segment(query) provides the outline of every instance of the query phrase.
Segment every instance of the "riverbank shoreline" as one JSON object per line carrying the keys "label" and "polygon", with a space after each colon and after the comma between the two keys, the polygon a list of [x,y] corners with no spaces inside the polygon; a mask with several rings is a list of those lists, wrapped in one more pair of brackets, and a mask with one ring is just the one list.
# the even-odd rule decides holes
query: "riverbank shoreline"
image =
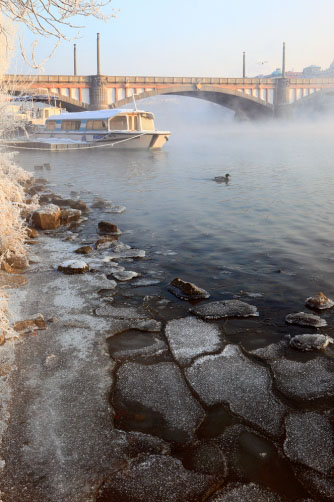
{"label": "riverbank shoreline", "polygon": [[[240,500],[298,501],[312,495],[318,500],[330,500],[333,487],[331,479],[331,411],[328,386],[321,387],[332,370],[332,360],[321,354],[305,358],[302,364],[310,364],[315,379],[320,378],[315,387],[304,378],[298,381],[300,369],[287,366],[285,370],[296,387],[290,388],[279,371],[292,354],[281,338],[276,342],[253,350],[233,341],[242,330],[249,337],[257,330],[270,334],[271,330],[261,318],[220,321],[204,321],[189,313],[190,303],[174,299],[145,274],[148,257],[123,243],[120,236],[101,242],[98,228],[93,236],[89,220],[98,221],[100,214],[98,206],[82,224],[41,232],[36,244],[30,247],[30,266],[24,274],[29,283],[15,291],[10,301],[14,322],[30,319],[40,313],[44,316],[47,329],[26,331],[16,342],[8,340],[2,348],[12,352],[10,381],[11,389],[7,419],[8,425],[1,449],[3,464],[1,489],[3,502],[16,502],[24,497],[25,502],[108,502],[115,499],[125,501],[211,501]],[[58,266],[78,256],[91,267],[88,273],[68,275],[58,270]],[[147,279],[146,283],[115,281],[114,275],[123,265]],[[75,250],[82,246],[91,246],[93,252],[88,255],[76,255]],[[313,436],[314,442],[309,449],[303,440]],[[223,379],[224,385],[217,387],[217,379]],[[321,422],[319,430],[312,423]],[[251,458],[248,465],[242,458]]]}

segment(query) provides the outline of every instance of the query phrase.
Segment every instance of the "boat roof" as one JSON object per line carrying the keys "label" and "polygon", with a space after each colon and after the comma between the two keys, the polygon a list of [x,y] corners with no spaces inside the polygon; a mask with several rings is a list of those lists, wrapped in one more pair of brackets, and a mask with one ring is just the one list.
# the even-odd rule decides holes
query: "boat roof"
{"label": "boat roof", "polygon": [[73,112],[66,112],[58,115],[54,115],[50,116],[47,120],[104,120],[112,118],[119,114],[124,113],[152,113],[150,112],[146,112],[142,110],[128,109],[118,109],[114,109],[100,110],[95,111]]}

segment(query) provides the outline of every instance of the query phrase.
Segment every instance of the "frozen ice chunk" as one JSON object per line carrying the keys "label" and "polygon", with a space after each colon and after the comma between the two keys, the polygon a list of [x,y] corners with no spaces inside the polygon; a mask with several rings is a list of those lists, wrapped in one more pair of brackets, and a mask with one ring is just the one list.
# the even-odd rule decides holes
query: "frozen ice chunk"
{"label": "frozen ice chunk", "polygon": [[124,282],[124,281],[128,281],[136,277],[138,277],[139,274],[137,272],[133,271],[117,271],[113,273],[114,278],[119,281]]}
{"label": "frozen ice chunk", "polygon": [[227,402],[233,412],[241,416],[272,435],[280,434],[281,424],[285,408],[275,397],[271,389],[271,379],[267,369],[252,362],[243,355],[239,347],[232,345],[227,345],[221,354],[204,356],[196,360],[191,367],[185,370],[186,376],[190,384],[208,406]]}
{"label": "frozen ice chunk", "polygon": [[326,320],[322,319],[318,316],[310,313],[299,312],[299,313],[290,314],[286,316],[285,321],[290,324],[294,324],[302,326],[308,326],[318,328],[322,327],[327,326],[327,324]]}
{"label": "frozen ice chunk", "polygon": [[96,502],[100,502],[103,500],[125,500],[135,502],[171,502],[203,500],[203,498],[213,482],[212,476],[196,473],[185,469],[180,461],[170,456],[158,455],[150,455],[152,456],[140,457],[132,462],[128,468],[113,473],[100,489]]}
{"label": "frozen ice chunk", "polygon": [[291,398],[301,400],[310,400],[325,397],[334,396],[333,374],[334,370],[334,361],[323,359],[325,358],[318,358],[305,362],[283,359],[276,361],[271,364],[275,383],[280,392]]}
{"label": "frozen ice chunk", "polygon": [[193,397],[188,388],[178,367],[172,363],[166,362],[147,366],[134,363],[126,363],[118,371],[115,393],[115,397],[126,403],[131,402],[136,402],[153,411],[160,414],[171,429],[174,429],[182,433],[184,437],[190,439],[194,430],[205,414],[202,408]]}
{"label": "frozen ice chunk", "polygon": [[133,307],[124,307],[118,308],[108,304],[106,304],[96,309],[95,313],[99,316],[105,316],[112,317],[116,319],[147,319],[147,314],[144,312],[137,309]]}
{"label": "frozen ice chunk", "polygon": [[286,438],[284,444],[284,451],[291,461],[301,463],[324,474],[329,473],[334,466],[334,458],[333,454],[334,436],[332,425],[327,417],[317,412],[308,412],[304,413],[299,413],[289,414],[285,420]]}
{"label": "frozen ice chunk", "polygon": [[258,485],[253,483],[247,484],[235,483],[231,483],[208,499],[208,502],[280,502],[283,500],[278,495]]}
{"label": "frozen ice chunk", "polygon": [[258,316],[259,314],[256,307],[254,306],[238,300],[223,300],[204,304],[189,310],[198,316],[204,319],[217,319],[229,317],[241,317]]}
{"label": "frozen ice chunk", "polygon": [[187,317],[185,318],[172,320],[167,324],[166,331],[166,336],[170,345],[171,350],[176,360],[182,365],[188,365],[194,357],[205,353],[214,352],[218,350],[222,343],[220,335],[220,331],[218,327],[214,325],[206,323],[193,317]]}

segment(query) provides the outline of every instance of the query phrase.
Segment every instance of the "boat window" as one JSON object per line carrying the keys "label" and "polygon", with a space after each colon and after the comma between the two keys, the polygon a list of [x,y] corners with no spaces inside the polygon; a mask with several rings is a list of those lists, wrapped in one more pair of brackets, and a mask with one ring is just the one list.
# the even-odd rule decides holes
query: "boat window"
{"label": "boat window", "polygon": [[127,124],[127,120],[126,116],[116,116],[109,120],[109,129],[112,130],[126,130],[128,129]]}
{"label": "boat window", "polygon": [[128,116],[129,120],[129,130],[134,131],[135,131],[139,130],[138,121],[138,115],[130,115]]}
{"label": "boat window", "polygon": [[56,129],[56,121],[54,120],[48,120],[47,123],[47,128],[48,130],[52,130]]}
{"label": "boat window", "polygon": [[142,130],[154,130],[154,124],[153,115],[149,113],[143,113],[145,114],[141,114]]}
{"label": "boat window", "polygon": [[101,130],[105,129],[105,131],[108,127],[107,120],[87,120],[87,122],[86,129],[95,130]]}
{"label": "boat window", "polygon": [[80,121],[68,120],[63,120],[61,124],[61,129],[66,130],[80,130],[80,126],[81,122]]}

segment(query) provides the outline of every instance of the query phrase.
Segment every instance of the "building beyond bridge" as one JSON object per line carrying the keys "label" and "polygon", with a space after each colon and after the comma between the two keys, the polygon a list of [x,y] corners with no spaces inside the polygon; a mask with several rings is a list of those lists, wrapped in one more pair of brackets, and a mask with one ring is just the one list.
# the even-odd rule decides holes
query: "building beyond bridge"
{"label": "building beyond bridge", "polygon": [[25,75],[7,75],[6,80],[12,92],[16,94],[28,93],[38,95],[42,99],[56,102],[70,111],[94,109],[103,109],[122,106],[132,101],[132,94],[137,100],[147,97],[163,94],[188,96],[202,99],[222,105],[235,111],[238,116],[250,118],[267,117],[289,113],[292,109],[301,104],[315,103],[317,99],[329,94],[334,95],[334,78],[220,78],[174,77],[109,76],[97,75],[90,76],[46,75],[39,76]]}

